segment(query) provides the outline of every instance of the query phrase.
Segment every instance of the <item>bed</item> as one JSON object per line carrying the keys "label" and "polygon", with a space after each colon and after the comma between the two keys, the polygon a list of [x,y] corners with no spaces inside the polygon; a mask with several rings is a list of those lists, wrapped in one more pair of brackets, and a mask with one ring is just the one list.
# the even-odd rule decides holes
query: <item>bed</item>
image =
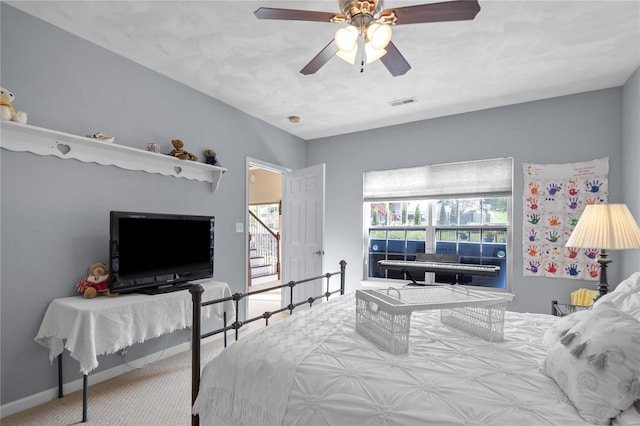
{"label": "bed", "polygon": [[[613,424],[617,426],[640,426],[640,272],[617,285],[614,291],[598,300],[593,308],[563,317],[541,314],[504,312],[503,341],[490,342],[461,330],[441,324],[438,310],[415,311],[411,315],[408,354],[392,355],[355,331],[355,293],[336,297],[248,335],[231,344],[203,368],[194,362],[194,423],[217,425],[504,425],[570,425]],[[344,264],[341,285],[344,293]]]}

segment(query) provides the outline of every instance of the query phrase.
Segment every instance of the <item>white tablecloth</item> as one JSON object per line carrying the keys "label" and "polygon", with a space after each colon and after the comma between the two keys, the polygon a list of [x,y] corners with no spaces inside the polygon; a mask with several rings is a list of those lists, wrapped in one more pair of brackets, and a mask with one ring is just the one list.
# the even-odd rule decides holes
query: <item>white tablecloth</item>
{"label": "white tablecloth", "polygon": [[[78,296],[54,299],[47,309],[36,337],[36,342],[50,349],[49,357],[52,362],[66,347],[72,357],[80,363],[80,372],[87,374],[98,366],[97,356],[114,353],[121,349],[192,325],[192,301],[191,294],[187,289],[169,293],[152,295],[136,294],[125,294],[115,297],[99,297],[88,299]],[[231,296],[231,292],[227,283],[211,280],[202,280],[197,282],[204,287],[202,302]],[[202,308],[202,318],[221,317],[225,311],[229,320],[236,314],[232,300]]]}

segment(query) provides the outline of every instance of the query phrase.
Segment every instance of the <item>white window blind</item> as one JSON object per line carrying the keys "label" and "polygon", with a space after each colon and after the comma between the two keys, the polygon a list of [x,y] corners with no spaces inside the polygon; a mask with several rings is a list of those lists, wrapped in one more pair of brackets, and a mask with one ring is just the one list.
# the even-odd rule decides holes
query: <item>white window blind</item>
{"label": "white window blind", "polygon": [[416,167],[375,171],[365,171],[363,175],[363,195],[364,201],[386,201],[416,199],[443,198],[463,198],[467,196],[507,196],[512,194],[513,168],[513,158],[501,158],[486,160],[430,165]]}

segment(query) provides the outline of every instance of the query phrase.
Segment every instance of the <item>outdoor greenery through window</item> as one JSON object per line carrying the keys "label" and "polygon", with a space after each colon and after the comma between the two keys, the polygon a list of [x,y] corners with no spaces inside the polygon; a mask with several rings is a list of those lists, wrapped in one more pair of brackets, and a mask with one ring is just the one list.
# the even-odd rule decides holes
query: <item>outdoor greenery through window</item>
{"label": "outdoor greenery through window", "polygon": [[367,236],[367,278],[405,280],[411,279],[400,270],[384,269],[378,268],[378,261],[385,260],[416,261],[416,253],[427,253],[457,255],[460,263],[476,265],[493,265],[501,267],[499,275],[494,277],[470,275],[457,276],[450,274],[428,274],[412,277],[418,281],[449,283],[458,279],[463,284],[506,289],[507,248],[509,227],[510,223],[509,210],[510,197],[494,197],[492,198],[453,198],[430,200],[416,200],[377,202],[365,202],[365,211],[368,211]]}
{"label": "outdoor greenery through window", "polygon": [[279,231],[279,204],[261,204],[259,205],[253,205],[249,206],[249,210],[255,214],[267,227],[273,231]]}

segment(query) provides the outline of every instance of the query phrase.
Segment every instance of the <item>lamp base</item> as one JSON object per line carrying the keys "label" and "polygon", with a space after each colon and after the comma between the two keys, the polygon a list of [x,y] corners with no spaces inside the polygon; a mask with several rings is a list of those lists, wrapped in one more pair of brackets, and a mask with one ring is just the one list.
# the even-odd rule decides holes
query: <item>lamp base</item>
{"label": "lamp base", "polygon": [[607,271],[607,267],[611,260],[609,259],[605,250],[601,248],[597,261],[599,263],[600,267],[599,281],[598,288],[599,294],[594,298],[594,302],[604,295],[608,293]]}

